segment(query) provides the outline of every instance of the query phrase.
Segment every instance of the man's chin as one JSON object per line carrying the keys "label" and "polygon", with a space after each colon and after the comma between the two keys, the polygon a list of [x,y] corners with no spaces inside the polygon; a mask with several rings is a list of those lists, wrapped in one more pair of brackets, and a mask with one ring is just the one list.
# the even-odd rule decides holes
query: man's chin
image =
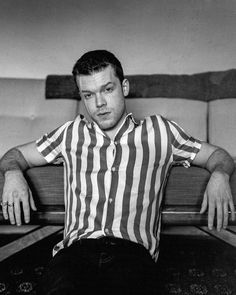
{"label": "man's chin", "polygon": [[104,121],[98,121],[96,122],[99,127],[102,131],[108,131],[114,129],[116,124],[114,124],[114,122],[106,120]]}
{"label": "man's chin", "polygon": [[114,124],[98,124],[98,125],[102,131],[109,131],[113,129],[114,129]]}

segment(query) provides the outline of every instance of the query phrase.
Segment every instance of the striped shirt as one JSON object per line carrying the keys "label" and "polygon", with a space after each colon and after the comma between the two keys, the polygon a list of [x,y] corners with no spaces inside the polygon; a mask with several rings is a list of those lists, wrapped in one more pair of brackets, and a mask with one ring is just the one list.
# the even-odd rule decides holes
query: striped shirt
{"label": "striped shirt", "polygon": [[160,204],[162,200],[163,187],[168,170],[173,163],[180,163],[188,168],[200,149],[201,143],[188,135],[175,123],[157,115],[148,117],[136,123],[132,114],[128,114],[117,132],[114,140],[107,137],[95,122],[89,122],[80,114],[74,121],[70,121],[48,134],[44,135],[36,142],[38,150],[49,163],[62,158],[64,165],[65,226],[63,240],[54,247],[54,254],[63,248],[82,238],[98,238],[102,236],[111,236],[126,239],[141,244],[148,249],[152,257],[156,260],[158,256],[160,225]]}

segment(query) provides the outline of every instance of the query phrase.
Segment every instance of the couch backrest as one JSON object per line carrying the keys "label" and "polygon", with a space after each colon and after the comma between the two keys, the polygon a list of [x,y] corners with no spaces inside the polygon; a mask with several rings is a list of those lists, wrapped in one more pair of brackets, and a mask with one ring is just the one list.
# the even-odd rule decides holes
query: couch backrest
{"label": "couch backrest", "polygon": [[[160,114],[178,123],[189,133],[195,137],[223,147],[230,152],[236,159],[236,69],[223,72],[213,72],[191,75],[144,75],[128,76],[131,86],[130,93],[127,99],[127,110],[133,112],[137,119],[141,119],[148,115],[155,114]],[[46,132],[50,131],[68,120],[72,120],[80,112],[85,112],[77,90],[74,83],[72,76],[48,76],[46,80],[24,79],[0,79],[0,102],[2,106],[0,110],[0,122],[1,126],[0,139],[0,157],[8,148],[36,139]]]}
{"label": "couch backrest", "polygon": [[[219,99],[209,102],[209,142],[216,145],[220,146],[224,148],[236,159],[236,95],[235,98]],[[236,80],[235,83],[236,85]]]}
{"label": "couch backrest", "polygon": [[[188,132],[193,136],[224,148],[236,159],[236,107],[236,69],[214,72],[208,72],[190,75],[163,75],[159,74],[151,75],[144,75],[126,76],[130,80],[131,88],[127,103],[128,110],[133,112],[139,118],[155,113],[157,113],[177,122]],[[49,99],[54,98],[66,97],[74,99],[80,99],[72,77],[73,76],[50,76],[47,78],[46,91],[46,95]],[[79,109],[83,112],[83,105],[80,103]]]}
{"label": "couch backrest", "polygon": [[0,102],[1,106],[0,111],[0,124],[1,128],[0,137],[0,157],[10,148],[36,139],[46,132],[48,132],[66,121],[74,118],[77,112],[77,101],[65,99],[45,100],[45,80],[25,79],[6,79],[0,78]]}
{"label": "couch backrest", "polygon": [[[206,102],[183,99],[151,98],[146,99],[144,98],[133,98],[126,100],[127,111],[133,113],[135,118],[139,120],[144,118],[149,115],[160,114],[165,117],[178,123],[187,132],[193,136],[202,140],[206,141],[207,137],[207,104]],[[79,112],[85,115],[89,119],[88,115],[84,108],[83,103],[79,100]],[[200,120],[201,124],[198,124]]]}

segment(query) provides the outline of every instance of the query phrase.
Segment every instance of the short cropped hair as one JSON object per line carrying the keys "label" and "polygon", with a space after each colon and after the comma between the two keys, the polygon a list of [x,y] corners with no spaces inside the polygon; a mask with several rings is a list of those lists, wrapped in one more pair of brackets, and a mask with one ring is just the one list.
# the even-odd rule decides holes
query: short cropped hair
{"label": "short cropped hair", "polygon": [[76,76],[81,75],[90,75],[95,72],[98,72],[104,69],[108,66],[111,65],[114,70],[116,76],[117,76],[121,83],[123,82],[124,78],[123,68],[122,67],[120,61],[116,58],[114,54],[106,50],[93,50],[95,51],[90,51],[81,56],[80,58],[75,64],[72,71],[75,80],[76,82]]}

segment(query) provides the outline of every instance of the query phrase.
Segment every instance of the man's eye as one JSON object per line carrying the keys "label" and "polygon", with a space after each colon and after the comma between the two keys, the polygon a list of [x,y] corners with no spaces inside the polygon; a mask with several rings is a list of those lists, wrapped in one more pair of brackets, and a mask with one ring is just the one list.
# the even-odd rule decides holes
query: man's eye
{"label": "man's eye", "polygon": [[111,93],[113,91],[113,87],[109,87],[104,90],[108,93]]}
{"label": "man's eye", "polygon": [[84,94],[84,98],[87,99],[91,98],[92,96],[92,94],[88,93],[89,94]]}

